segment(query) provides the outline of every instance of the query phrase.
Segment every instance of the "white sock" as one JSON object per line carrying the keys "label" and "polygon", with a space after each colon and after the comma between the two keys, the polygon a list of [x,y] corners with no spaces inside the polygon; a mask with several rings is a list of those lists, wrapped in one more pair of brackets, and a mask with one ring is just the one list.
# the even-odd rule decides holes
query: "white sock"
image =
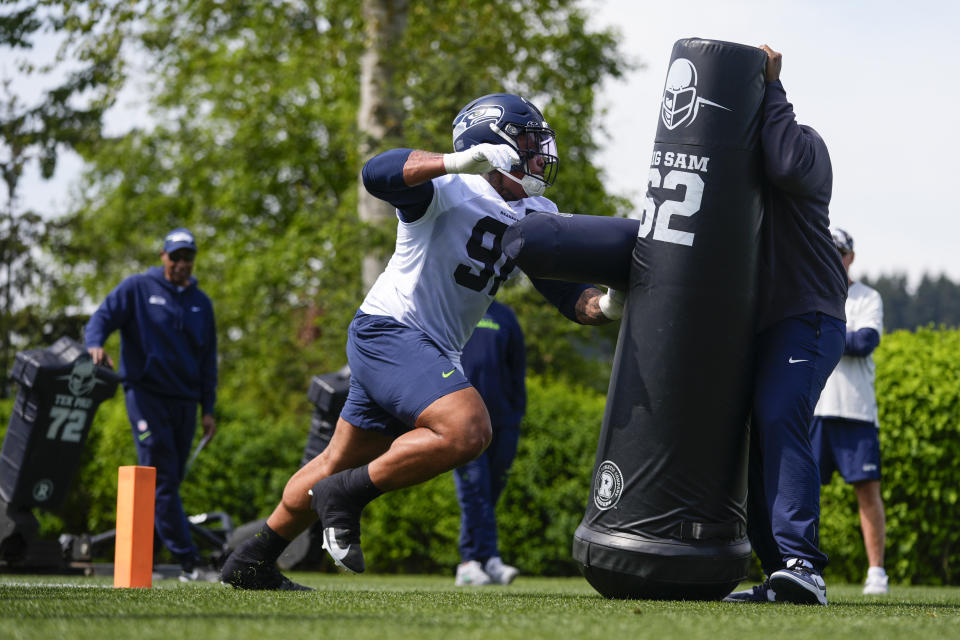
{"label": "white sock", "polygon": [[868,568],[868,572],[867,577],[885,577],[886,573],[884,567],[872,566]]}
{"label": "white sock", "polygon": [[798,561],[800,565],[809,569],[813,570],[814,568],[813,564],[808,560],[797,558],[788,558],[785,564],[787,565],[791,565],[792,561]]}

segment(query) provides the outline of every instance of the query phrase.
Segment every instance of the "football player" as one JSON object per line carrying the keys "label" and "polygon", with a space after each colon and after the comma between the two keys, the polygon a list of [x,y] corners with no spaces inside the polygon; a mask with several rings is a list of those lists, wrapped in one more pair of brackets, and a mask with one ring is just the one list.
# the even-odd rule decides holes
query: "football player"
{"label": "football player", "polygon": [[[396,206],[398,219],[397,247],[387,266],[365,298],[348,329],[347,354],[352,375],[348,397],[328,447],[289,479],[281,501],[258,534],[241,545],[226,561],[220,579],[238,589],[306,589],[281,575],[275,562],[288,543],[320,517],[325,547],[339,566],[356,574],[365,570],[360,541],[360,515],[365,505],[382,493],[421,483],[478,457],[491,441],[491,425],[486,407],[463,373],[459,353],[502,284],[520,272],[501,250],[503,231],[531,211],[557,212],[557,206],[542,194],[556,179],[559,166],[555,136],[538,108],[520,96],[502,93],[480,97],[463,108],[453,121],[453,154],[394,148],[371,159],[362,170],[363,185],[371,194]],[[533,285],[569,319],[582,324],[602,324],[621,316],[622,300],[593,286],[535,279]]]}

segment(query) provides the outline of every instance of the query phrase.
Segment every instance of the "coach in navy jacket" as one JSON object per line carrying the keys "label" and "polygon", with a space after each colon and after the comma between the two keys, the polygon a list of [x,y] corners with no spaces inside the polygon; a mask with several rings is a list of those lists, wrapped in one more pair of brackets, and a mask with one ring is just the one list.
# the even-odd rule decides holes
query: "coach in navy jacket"
{"label": "coach in navy jacket", "polygon": [[495,510],[517,452],[520,425],[526,409],[526,361],[524,335],[515,314],[509,307],[494,300],[464,346],[461,358],[464,373],[482,398],[490,416],[492,428],[492,440],[484,452],[477,458],[454,470],[454,479],[461,516],[459,547],[462,562],[457,569],[455,584],[459,586],[493,584],[510,584],[519,571],[514,567],[503,563],[500,554]]}
{"label": "coach in navy jacket", "polygon": [[841,259],[830,234],[828,209],[832,188],[832,168],[826,145],[816,130],[798,123],[780,80],[781,55],[764,45],[767,56],[761,139],[765,174],[764,191],[765,212],[761,228],[760,295],[755,376],[751,426],[748,490],[748,536],[768,579],[751,590],[731,594],[727,600],[767,602],[778,601],[827,605],[826,588],[820,574],[828,558],[819,550],[819,475],[808,432],[814,409],[827,378],[838,362],[844,349],[847,282]]}
{"label": "coach in navy jacket", "polygon": [[165,239],[161,260],[163,265],[126,278],[110,293],[89,320],[85,332],[86,347],[96,363],[112,362],[102,349],[106,339],[115,329],[121,333],[121,354],[120,373],[124,381],[126,405],[141,465],[156,467],[157,473],[155,526],[160,539],[179,560],[184,570],[181,579],[198,579],[200,556],[190,536],[189,525],[178,493],[196,428],[197,404],[201,406],[204,437],[211,438],[217,429],[213,415],[217,382],[217,347],[213,307],[209,297],[198,288],[196,279],[191,275],[197,249],[193,234],[182,228],[170,232]]}

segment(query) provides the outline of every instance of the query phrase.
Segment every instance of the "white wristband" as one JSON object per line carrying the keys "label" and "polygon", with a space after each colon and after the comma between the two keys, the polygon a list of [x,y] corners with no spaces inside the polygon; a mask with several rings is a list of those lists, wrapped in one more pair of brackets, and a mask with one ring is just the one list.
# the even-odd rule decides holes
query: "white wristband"
{"label": "white wristband", "polygon": [[604,316],[611,320],[616,320],[621,318],[623,314],[625,298],[624,294],[613,289],[608,289],[598,300],[599,307]]}
{"label": "white wristband", "polygon": [[455,174],[464,173],[467,165],[474,165],[478,164],[473,158],[470,150],[454,153],[444,154],[443,159],[445,171],[449,174]]}
{"label": "white wristband", "polygon": [[444,168],[448,174],[466,173],[471,174],[483,174],[496,169],[509,170],[514,164],[519,163],[519,157],[516,151],[508,145],[495,145],[487,143],[483,143],[463,151],[443,155]]}

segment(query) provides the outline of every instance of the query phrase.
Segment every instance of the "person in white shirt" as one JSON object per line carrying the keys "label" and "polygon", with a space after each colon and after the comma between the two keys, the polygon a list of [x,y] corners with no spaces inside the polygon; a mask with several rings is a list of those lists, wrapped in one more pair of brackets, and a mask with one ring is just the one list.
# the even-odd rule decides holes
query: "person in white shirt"
{"label": "person in white shirt", "polygon": [[[234,551],[222,567],[221,581],[240,589],[304,590],[280,574],[275,561],[288,543],[320,517],[325,547],[338,565],[355,574],[366,569],[360,543],[360,515],[364,506],[382,493],[421,483],[473,460],[485,450],[492,438],[490,417],[481,397],[463,373],[460,352],[504,281],[520,274],[512,260],[502,253],[501,244],[505,229],[532,211],[557,212],[557,206],[542,195],[556,178],[559,162],[554,134],[538,108],[521,96],[500,93],[483,96],[467,104],[453,121],[454,154],[392,148],[370,159],[362,170],[363,185],[371,194],[396,206],[398,221],[396,249],[387,266],[368,293],[348,330],[347,352],[351,375],[348,397],[328,447],[289,479],[281,501],[260,531]],[[532,279],[534,286],[568,318],[582,324],[603,324],[621,316],[623,298],[589,285]]]}
{"label": "person in white shirt", "polygon": [[814,418],[811,428],[811,442],[820,467],[822,485],[828,484],[834,471],[839,471],[846,482],[854,486],[859,506],[859,513],[869,567],[863,590],[864,594],[880,595],[889,593],[888,578],[884,568],[885,515],[881,492],[881,467],[878,432],[878,411],[874,388],[875,368],[872,353],[880,341],[883,319],[882,301],[878,291],[849,278],[849,271],[855,256],[853,238],[845,231],[836,227],[832,234],[848,274],[849,288],[846,304],[847,330],[844,355],[827,381],[814,412]]}

